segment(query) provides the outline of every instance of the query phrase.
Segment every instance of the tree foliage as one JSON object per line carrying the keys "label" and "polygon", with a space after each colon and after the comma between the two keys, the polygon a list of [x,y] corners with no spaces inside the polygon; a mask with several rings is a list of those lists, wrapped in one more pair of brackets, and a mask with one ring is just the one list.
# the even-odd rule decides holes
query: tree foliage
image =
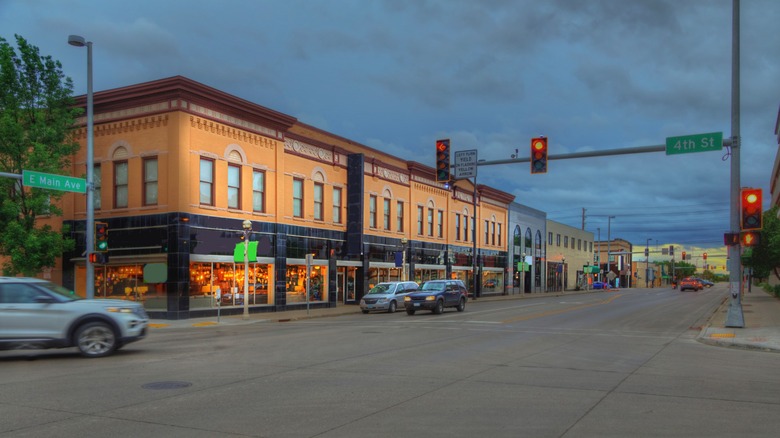
{"label": "tree foliage", "polygon": [[766,279],[773,275],[780,280],[780,219],[778,219],[778,206],[774,207],[764,212],[762,216],[763,227],[760,233],[760,240],[759,244],[752,248],[747,257],[743,257],[742,262],[744,266],[749,267],[753,269],[753,277],[761,279]]}
{"label": "tree foliage", "polygon": [[[72,81],[63,75],[61,63],[41,54],[38,48],[30,44],[21,36],[15,35],[18,52],[4,39],[0,37],[0,172],[20,175],[24,169],[56,174],[66,174],[71,165],[71,157],[79,148],[72,136],[74,121],[81,111],[73,107]],[[20,179],[0,177],[0,255],[6,256],[2,267],[4,275],[16,275],[20,273],[30,276],[40,272],[44,267],[54,266],[56,258],[73,249],[75,242],[60,230],[54,230],[51,226],[36,224],[36,218],[62,215],[56,201],[62,197],[63,192],[22,187]]]}

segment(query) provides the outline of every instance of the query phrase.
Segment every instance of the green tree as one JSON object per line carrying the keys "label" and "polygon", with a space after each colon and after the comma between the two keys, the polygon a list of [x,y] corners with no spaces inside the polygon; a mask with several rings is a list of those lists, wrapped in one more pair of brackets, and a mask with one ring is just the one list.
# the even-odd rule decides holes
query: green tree
{"label": "green tree", "polygon": [[[79,148],[72,135],[75,119],[81,111],[73,107],[72,81],[63,75],[61,63],[41,54],[38,49],[19,35],[15,35],[18,52],[4,39],[0,37],[0,172],[19,175],[25,170],[33,170],[47,173],[66,174],[71,165],[71,158]],[[75,242],[65,234],[66,230],[55,230],[49,225],[36,224],[36,219],[43,216],[61,216],[62,212],[57,203],[64,193],[50,190],[24,188],[19,179],[0,177],[0,255],[6,256],[2,266],[4,275],[35,275],[48,266],[54,266],[56,258],[75,248]]]}
{"label": "green tree", "polygon": [[761,279],[768,279],[770,275],[774,275],[778,279],[780,279],[780,220],[777,216],[779,207],[775,206],[764,212],[762,216],[763,227],[760,233],[760,240],[759,244],[751,248],[749,255],[742,258],[742,262],[745,267],[749,267],[753,269],[753,277]]}

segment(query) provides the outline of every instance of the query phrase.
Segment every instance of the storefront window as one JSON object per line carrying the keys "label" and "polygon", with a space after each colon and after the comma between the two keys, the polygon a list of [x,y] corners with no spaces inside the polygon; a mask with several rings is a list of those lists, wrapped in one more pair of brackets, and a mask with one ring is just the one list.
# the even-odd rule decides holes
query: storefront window
{"label": "storefront window", "polygon": [[[203,263],[191,263],[190,268],[190,309],[221,306],[243,306],[245,294],[244,289],[244,265],[232,263],[205,262]],[[272,283],[270,275],[272,265],[256,263],[249,263],[248,282],[249,288],[246,294],[249,305],[262,305],[273,304],[273,294],[269,294],[269,290]]]}
{"label": "storefront window", "polygon": [[[303,303],[307,302],[306,285],[306,265],[287,265],[286,294],[288,304]],[[327,267],[323,266],[315,265],[311,267],[311,277],[309,283],[308,301],[312,302],[327,301]]]}

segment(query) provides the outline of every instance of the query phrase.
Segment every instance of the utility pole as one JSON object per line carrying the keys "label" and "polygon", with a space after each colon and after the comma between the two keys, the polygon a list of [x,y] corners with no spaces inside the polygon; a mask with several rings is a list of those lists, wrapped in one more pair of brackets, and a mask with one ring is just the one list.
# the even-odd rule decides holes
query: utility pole
{"label": "utility pole", "polygon": [[[740,15],[740,5],[739,0],[733,0],[732,33],[732,84],[731,127],[732,131],[731,152],[730,207],[730,227],[732,233],[740,233],[739,208],[739,197],[741,181],[740,168],[740,150],[741,146],[740,131]],[[741,302],[741,244],[728,246],[729,264],[730,302],[725,323],[726,327],[744,328],[744,317]]]}

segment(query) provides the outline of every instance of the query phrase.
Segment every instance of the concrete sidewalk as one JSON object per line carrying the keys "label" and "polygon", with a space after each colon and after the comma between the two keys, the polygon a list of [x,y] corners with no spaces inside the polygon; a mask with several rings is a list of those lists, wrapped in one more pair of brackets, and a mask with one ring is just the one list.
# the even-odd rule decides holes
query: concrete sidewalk
{"label": "concrete sidewalk", "polygon": [[744,328],[732,328],[726,327],[726,320],[730,304],[730,299],[726,298],[723,303],[702,329],[697,339],[703,343],[719,346],[780,352],[780,300],[755,286],[751,292],[742,295],[742,305],[744,321]]}

